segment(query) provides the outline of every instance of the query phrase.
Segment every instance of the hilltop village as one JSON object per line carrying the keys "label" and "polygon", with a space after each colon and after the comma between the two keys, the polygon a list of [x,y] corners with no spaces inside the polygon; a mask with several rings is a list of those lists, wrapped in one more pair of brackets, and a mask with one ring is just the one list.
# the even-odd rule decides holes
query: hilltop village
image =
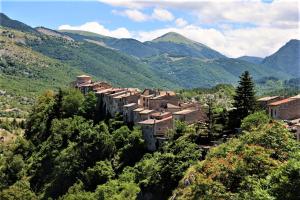
{"label": "hilltop village", "polygon": [[188,124],[199,123],[204,123],[207,118],[205,113],[198,102],[184,102],[172,91],[165,91],[149,89],[145,89],[141,91],[137,88],[115,88],[105,82],[93,82],[90,76],[82,75],[77,77],[76,81],[74,83],[74,87],[80,90],[84,95],[91,91],[94,91],[106,116],[114,117],[118,114],[122,114],[124,122],[128,124],[137,125],[141,126],[142,131],[148,150],[155,151],[160,143],[167,139],[167,131],[174,128],[175,120],[183,121]]}
{"label": "hilltop village", "polygon": [[[106,116],[114,117],[118,114],[122,114],[124,122],[128,124],[137,125],[141,126],[142,132],[148,149],[152,151],[156,150],[160,143],[167,139],[167,135],[168,130],[173,129],[175,124],[175,120],[183,121],[187,124],[201,123],[205,123],[207,117],[203,109],[199,103],[195,101],[183,102],[174,91],[165,91],[154,89],[145,89],[141,91],[137,88],[116,88],[105,82],[93,82],[90,76],[83,75],[78,76],[73,86],[78,89],[84,94],[86,94],[91,91],[95,92],[103,111]],[[300,140],[300,95],[292,97],[286,98],[275,96],[264,97],[257,100],[260,107],[266,110],[270,117],[274,119],[283,120],[287,123],[288,128],[295,133],[297,140]]]}

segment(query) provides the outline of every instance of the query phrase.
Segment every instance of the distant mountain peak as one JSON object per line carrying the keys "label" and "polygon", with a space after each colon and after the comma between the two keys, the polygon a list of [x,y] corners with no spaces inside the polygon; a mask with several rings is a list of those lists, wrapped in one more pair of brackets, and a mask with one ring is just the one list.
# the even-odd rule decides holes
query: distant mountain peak
{"label": "distant mountain peak", "polygon": [[6,15],[4,13],[0,13],[0,26],[1,26],[5,27],[10,28],[24,32],[37,33],[38,33],[35,29],[19,21],[15,20],[14,20],[10,18]]}
{"label": "distant mountain peak", "polygon": [[289,40],[289,41],[273,54],[265,58],[262,62],[264,65],[269,67],[273,69],[280,70],[288,73],[293,76],[298,77],[300,76],[300,70],[299,72],[300,66],[300,40],[294,39]]}
{"label": "distant mountain peak", "polygon": [[249,62],[255,64],[260,64],[264,58],[253,56],[249,56],[245,55],[245,56],[238,57],[237,59]]}
{"label": "distant mountain peak", "polygon": [[63,30],[58,30],[58,32],[65,33],[75,34],[89,37],[107,38],[111,38],[113,37],[103,35],[96,33],[87,31],[79,30],[75,30],[61,29]]}
{"label": "distant mountain peak", "polygon": [[169,32],[151,41],[154,42],[169,42],[178,43],[191,44],[195,43],[195,42],[178,33],[174,32]]}

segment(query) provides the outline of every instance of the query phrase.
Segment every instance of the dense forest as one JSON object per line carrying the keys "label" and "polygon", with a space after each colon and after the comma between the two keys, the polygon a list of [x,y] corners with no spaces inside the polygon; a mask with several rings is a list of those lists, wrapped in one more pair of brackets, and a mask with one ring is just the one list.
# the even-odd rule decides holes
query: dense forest
{"label": "dense forest", "polygon": [[[141,131],[138,127],[130,127],[123,123],[120,115],[114,119],[104,117],[99,110],[97,99],[93,93],[83,96],[79,91],[71,89],[64,89],[57,92],[48,91],[39,97],[30,114],[25,125],[25,133],[19,136],[9,144],[1,142],[0,173],[0,197],[5,200],[20,199],[65,199],[69,200],[84,199],[226,199],[299,199],[300,193],[300,155],[299,144],[281,122],[272,121],[263,111],[258,112],[253,108],[252,113],[242,120],[241,125],[243,132],[223,141],[224,143],[207,151],[203,144],[203,139],[209,135],[211,126],[197,124],[193,125],[187,125],[181,122],[176,122],[176,128],[168,132],[169,140],[155,152],[146,151]],[[239,103],[235,94],[233,104]],[[242,91],[243,84],[239,87]]]}

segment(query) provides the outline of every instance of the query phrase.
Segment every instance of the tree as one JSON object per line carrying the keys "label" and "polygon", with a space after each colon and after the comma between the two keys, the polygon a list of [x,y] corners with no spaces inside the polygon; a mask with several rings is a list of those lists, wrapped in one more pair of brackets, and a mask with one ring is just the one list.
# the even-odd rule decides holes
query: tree
{"label": "tree", "polygon": [[234,102],[233,104],[236,109],[234,113],[234,117],[236,118],[236,124],[239,128],[241,120],[247,116],[255,111],[256,103],[255,97],[254,84],[250,75],[248,71],[245,71],[240,77],[239,85],[238,85],[236,89],[236,93],[234,97]]}
{"label": "tree", "polygon": [[85,179],[86,181],[86,185],[89,186],[89,189],[93,190],[97,187],[95,186],[106,183],[108,180],[115,176],[115,173],[110,162],[107,160],[103,161],[98,161],[93,167],[89,167],[84,174]]}
{"label": "tree", "polygon": [[8,188],[4,190],[0,191],[0,199],[3,200],[36,200],[38,199],[34,192],[31,190],[29,182],[25,180],[22,180],[18,181],[14,184]]}
{"label": "tree", "polygon": [[63,92],[66,94],[64,94],[62,102],[62,108],[63,116],[66,117],[70,117],[74,115],[78,114],[80,108],[84,100],[84,97],[82,93],[78,90],[72,89],[70,89]]}
{"label": "tree", "polygon": [[97,107],[97,98],[94,92],[90,92],[86,95],[81,107],[80,108],[80,114],[87,119],[90,119],[95,120],[96,115],[98,110],[97,111],[96,105]]}
{"label": "tree", "polygon": [[256,112],[246,117],[242,120],[241,127],[244,130],[249,131],[253,130],[257,128],[261,125],[266,124],[270,121],[270,117],[267,115],[266,115],[264,111],[260,111],[262,112]]}

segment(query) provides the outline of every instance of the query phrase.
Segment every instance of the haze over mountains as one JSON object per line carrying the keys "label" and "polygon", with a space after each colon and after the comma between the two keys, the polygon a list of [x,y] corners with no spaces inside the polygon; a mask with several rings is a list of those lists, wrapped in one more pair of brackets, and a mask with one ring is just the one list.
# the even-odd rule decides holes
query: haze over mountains
{"label": "haze over mountains", "polygon": [[[171,32],[151,41],[143,42],[133,39],[119,39],[82,31],[67,30],[57,31],[42,27],[34,28],[9,18],[3,14],[0,14],[1,30],[1,39],[0,86],[5,88],[4,80],[15,80],[17,86],[12,89],[24,88],[24,83],[30,83],[33,78],[41,86],[57,87],[61,84],[67,84],[77,74],[83,73],[92,75],[96,79],[108,81],[117,86],[128,87],[153,87],[173,89],[178,88],[210,87],[220,83],[236,83],[240,74],[246,70],[250,71],[255,80],[272,76],[282,80],[300,77],[300,54],[300,40],[291,40],[276,52],[266,58],[259,58],[246,56],[235,59],[226,57],[221,53],[207,46],[191,40],[177,33]],[[24,61],[25,56],[28,61],[37,57],[48,61],[38,62],[33,65]],[[19,85],[17,80],[22,77],[23,84]],[[20,53],[15,53],[18,49]]]}

